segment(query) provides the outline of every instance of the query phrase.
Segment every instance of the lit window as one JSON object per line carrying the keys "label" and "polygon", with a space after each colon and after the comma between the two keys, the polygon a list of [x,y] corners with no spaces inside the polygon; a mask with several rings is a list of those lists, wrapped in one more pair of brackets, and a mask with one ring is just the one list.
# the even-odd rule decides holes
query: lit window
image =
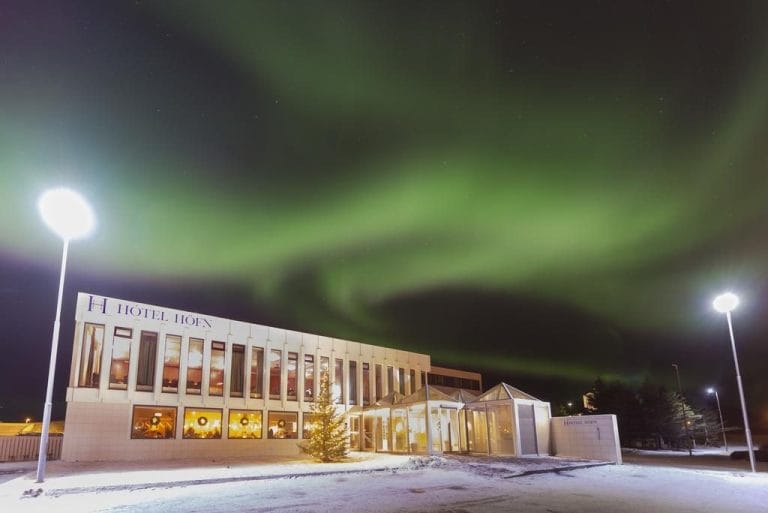
{"label": "lit window", "polygon": [[187,407],[184,412],[184,421],[183,438],[188,439],[216,439],[221,438],[222,426],[222,410],[217,409],[191,408]]}
{"label": "lit window", "polygon": [[270,351],[269,378],[269,391],[270,399],[280,399],[281,379],[281,367],[282,351],[274,349]]}
{"label": "lit window", "polygon": [[382,392],[382,366],[379,364],[375,364],[375,400],[377,401],[383,397]]}
{"label": "lit window", "polygon": [[252,398],[262,398],[263,394],[263,387],[264,351],[262,348],[254,347],[252,349],[252,354],[250,376],[250,394]]}
{"label": "lit window", "polygon": [[343,395],[343,359],[335,359],[334,378],[334,382],[332,394],[335,403],[340,404],[344,402]]}
{"label": "lit window", "polygon": [[228,424],[228,438],[233,439],[262,439],[262,411],[234,410],[230,410]]}
{"label": "lit window", "polygon": [[310,402],[314,400],[314,355],[304,355],[304,400]]}
{"label": "lit window", "polygon": [[287,399],[293,401],[297,400],[297,368],[298,354],[293,352],[289,352],[287,362]]}
{"label": "lit window", "polygon": [[270,411],[268,415],[268,438],[281,439],[296,439],[298,436],[298,413],[290,412],[274,412]]}
{"label": "lit window", "polygon": [[399,392],[404,395],[406,394],[405,383],[405,369],[403,368],[399,368],[398,370]]}
{"label": "lit window", "polygon": [[369,363],[362,363],[363,383],[363,405],[370,405],[370,374]]}
{"label": "lit window", "polygon": [[395,391],[394,390],[394,370],[392,366],[387,366],[387,393],[390,394]]}
{"label": "lit window", "polygon": [[187,394],[194,395],[201,395],[203,349],[204,339],[190,338],[189,342],[187,372]]}
{"label": "lit window", "polygon": [[137,372],[136,391],[152,391],[154,388],[155,370],[157,347],[157,333],[142,331],[140,340]]}
{"label": "lit window", "polygon": [[127,390],[132,330],[129,328],[119,328],[115,327],[112,348],[112,359],[110,369],[110,380],[109,388],[114,389]]}
{"label": "lit window", "polygon": [[357,405],[357,361],[349,361],[349,383],[348,381],[349,389],[348,395],[349,399],[349,404],[353,405]]}
{"label": "lit window", "polygon": [[179,368],[181,345],[181,337],[174,335],[167,335],[164,359],[162,387],[162,392],[167,392],[174,393],[178,392]]}
{"label": "lit window", "polygon": [[104,336],[104,326],[90,323],[86,323],[84,327],[82,348],[80,358],[80,372],[78,386],[92,388],[98,388],[101,370],[101,357],[103,348]]}
{"label": "lit window", "polygon": [[230,392],[230,396],[235,397],[243,397],[245,370],[245,346],[243,345],[233,344],[232,350]]}
{"label": "lit window", "polygon": [[209,396],[222,396],[224,388],[224,373],[225,351],[225,343],[213,341],[211,348],[209,391]]}
{"label": "lit window", "polygon": [[170,439],[175,438],[176,408],[149,406],[134,406],[133,411],[131,439]]}
{"label": "lit window", "polygon": [[416,383],[416,370],[414,369],[410,369],[410,392],[408,393],[413,393],[417,390]]}

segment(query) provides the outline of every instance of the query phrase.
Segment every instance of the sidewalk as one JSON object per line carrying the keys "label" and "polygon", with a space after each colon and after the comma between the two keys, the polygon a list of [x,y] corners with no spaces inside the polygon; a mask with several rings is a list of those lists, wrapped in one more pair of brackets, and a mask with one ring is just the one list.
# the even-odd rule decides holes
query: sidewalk
{"label": "sidewalk", "polygon": [[18,499],[26,490],[42,489],[44,494],[56,496],[66,494],[99,491],[127,490],[276,478],[284,478],[335,473],[388,471],[398,469],[405,469],[414,464],[409,456],[384,454],[354,453],[349,460],[341,463],[317,463],[303,457],[283,457],[269,456],[257,461],[229,460],[181,460],[154,462],[72,462],[52,461],[47,464],[45,483],[35,483],[36,462],[22,462],[0,463],[0,475],[18,475],[0,485],[0,504],[4,498]]}
{"label": "sidewalk", "polygon": [[268,479],[290,479],[299,477],[354,473],[413,471],[432,467],[450,470],[462,467],[480,475],[505,479],[540,473],[557,472],[606,464],[592,461],[551,458],[491,458],[480,456],[461,456],[437,457],[372,453],[352,453],[348,461],[340,463],[316,463],[304,457],[286,457],[266,456],[261,460],[180,460],[156,462],[91,462],[75,463],[58,461],[48,462],[45,483],[35,483],[36,462],[0,463],[0,472],[19,473],[7,482],[0,485],[0,504],[7,500],[17,500],[27,492],[36,495],[56,496],[98,492],[125,491]]}

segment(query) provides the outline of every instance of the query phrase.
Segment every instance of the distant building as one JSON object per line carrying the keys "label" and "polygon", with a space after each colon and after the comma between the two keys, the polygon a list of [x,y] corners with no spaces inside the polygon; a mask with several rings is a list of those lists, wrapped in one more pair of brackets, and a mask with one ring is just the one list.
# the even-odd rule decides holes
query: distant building
{"label": "distant building", "polygon": [[427,376],[427,383],[431,385],[436,385],[457,390],[460,389],[470,390],[479,394],[483,391],[481,374],[476,372],[452,369],[442,367],[432,366],[430,371]]}

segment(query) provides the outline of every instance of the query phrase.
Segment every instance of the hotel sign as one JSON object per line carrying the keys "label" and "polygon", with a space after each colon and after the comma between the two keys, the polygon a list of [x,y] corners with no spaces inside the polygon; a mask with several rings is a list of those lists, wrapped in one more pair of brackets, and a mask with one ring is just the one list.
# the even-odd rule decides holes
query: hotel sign
{"label": "hotel sign", "polygon": [[191,313],[135,303],[89,294],[81,294],[87,297],[85,307],[86,311],[113,316],[124,316],[136,321],[149,320],[172,323],[187,327],[208,328],[213,328],[213,318]]}

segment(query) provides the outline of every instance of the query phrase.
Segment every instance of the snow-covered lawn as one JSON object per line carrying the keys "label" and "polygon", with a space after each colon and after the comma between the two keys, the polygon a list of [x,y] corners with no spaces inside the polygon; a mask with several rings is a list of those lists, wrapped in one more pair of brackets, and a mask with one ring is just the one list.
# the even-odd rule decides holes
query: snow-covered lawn
{"label": "snow-covered lawn", "polygon": [[[320,465],[298,461],[216,466],[204,464],[197,469],[172,468],[116,472],[112,465],[98,464],[86,474],[81,467],[69,475],[64,468],[56,469],[44,487],[47,493],[55,488],[80,487],[81,492],[21,499],[19,491],[35,485],[30,477],[18,478],[0,486],[0,512],[68,511],[77,512],[103,511],[124,512],[268,512],[272,511],[351,512],[441,511],[490,513],[506,511],[562,513],[573,512],[637,512],[756,513],[768,510],[768,474],[678,469],[630,465],[593,467],[549,473],[528,474],[548,468],[584,463],[545,459],[514,460],[474,458],[412,458],[388,455],[378,455],[336,465]],[[237,478],[251,475],[253,467],[261,467],[265,475],[318,472],[323,473],[299,478],[289,477],[171,487],[174,478],[187,477],[192,481],[229,472]],[[116,475],[125,477],[124,483],[157,483],[153,486],[109,491],[104,487],[114,484]],[[342,470],[348,473],[327,474],[328,470]]]}

